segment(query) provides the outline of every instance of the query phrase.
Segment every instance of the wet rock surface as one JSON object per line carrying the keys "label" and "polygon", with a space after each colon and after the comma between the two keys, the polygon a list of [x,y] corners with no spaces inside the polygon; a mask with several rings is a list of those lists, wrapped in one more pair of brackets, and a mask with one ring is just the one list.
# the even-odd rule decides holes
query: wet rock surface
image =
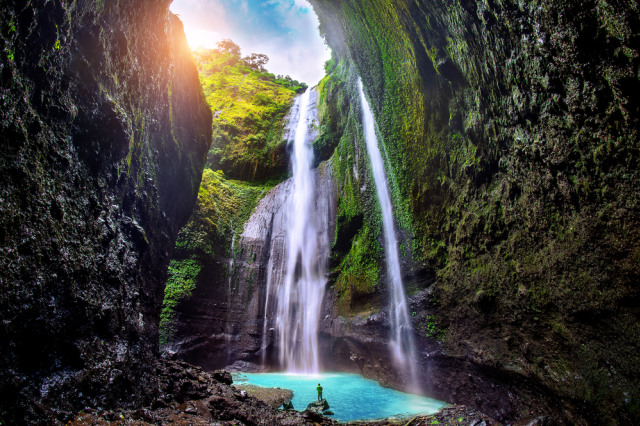
{"label": "wet rock surface", "polygon": [[[269,191],[260,202],[245,225],[243,233],[237,237],[233,271],[228,270],[229,261],[225,258],[216,259],[215,263],[205,265],[198,277],[198,282],[190,298],[180,303],[176,309],[175,332],[167,347],[176,352],[179,358],[208,369],[227,367],[230,363],[234,363],[231,367],[240,371],[263,371],[263,361],[272,366],[278,364],[273,329],[275,305],[272,294],[267,320],[269,325],[265,328],[265,306],[268,279],[275,283],[282,279],[286,262],[286,240],[288,223],[289,207],[286,201],[292,189],[293,181],[289,179],[279,184]],[[333,236],[336,197],[331,165],[324,162],[315,172],[316,192],[315,199],[319,232]],[[329,247],[324,247],[324,258],[329,258]]]}
{"label": "wet rock surface", "polygon": [[[391,189],[399,231],[409,231],[403,271],[419,348],[420,380],[440,399],[470,405],[502,421],[544,417],[558,423],[638,423],[640,412],[636,379],[640,374],[640,322],[638,318],[639,241],[640,167],[639,122],[640,10],[632,2],[547,0],[539,2],[505,1],[401,1],[311,0],[328,41],[340,59],[352,62],[363,81],[391,166]],[[377,340],[369,339],[370,329],[386,330],[384,311],[373,303],[385,293],[369,288],[370,298],[355,299],[325,330],[339,331],[343,365],[353,358],[353,368],[374,371],[382,364]],[[356,215],[338,226],[338,235],[354,238],[366,227]],[[342,178],[343,183],[363,175],[353,155],[354,172]],[[349,293],[365,295],[360,280],[354,280]],[[339,288],[335,302],[340,307],[349,292]]]}
{"label": "wet rock surface", "polygon": [[306,410],[318,413],[321,413],[326,411],[329,410],[330,406],[326,399],[320,399],[322,400],[314,401],[308,404]]}
{"label": "wet rock surface", "polygon": [[169,2],[139,2],[3,1],[0,5],[0,44],[2,49],[0,99],[3,148],[0,154],[0,379],[0,421],[4,424],[38,423],[55,424],[83,407],[139,406],[153,398],[158,389],[154,366],[157,353],[159,311],[168,263],[178,230],[190,216],[211,136],[211,115],[203,96],[180,21],[168,11]]}
{"label": "wet rock surface", "polygon": [[458,425],[463,426],[498,426],[502,424],[491,418],[469,407],[458,405],[452,405],[444,408],[435,414],[427,416],[416,416],[405,418],[393,418],[369,421],[343,423],[346,425],[362,425],[373,426],[392,425],[415,426],[437,425],[450,426]]}
{"label": "wet rock surface", "polygon": [[300,413],[296,411],[281,411],[257,398],[246,391],[216,380],[214,374],[204,371],[200,368],[183,362],[160,360],[156,365],[156,372],[159,378],[159,397],[150,407],[127,410],[87,410],[75,416],[71,424],[76,425],[121,424],[157,425],[172,424],[196,425],[203,424],[255,425],[325,425],[336,424],[332,420],[310,413]]}
{"label": "wet rock surface", "polygon": [[267,388],[246,384],[236,384],[235,387],[246,392],[250,396],[254,397],[261,400],[271,406],[275,408],[283,407],[285,409],[291,409],[291,401],[294,395],[293,391],[288,389],[276,388]]}

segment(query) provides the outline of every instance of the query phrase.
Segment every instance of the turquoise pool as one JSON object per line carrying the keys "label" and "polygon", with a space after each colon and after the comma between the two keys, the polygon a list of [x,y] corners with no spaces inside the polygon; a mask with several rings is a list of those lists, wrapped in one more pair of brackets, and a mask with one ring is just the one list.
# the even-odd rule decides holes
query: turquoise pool
{"label": "turquoise pool", "polygon": [[233,379],[235,383],[244,381],[257,386],[286,388],[294,391],[294,397],[292,401],[295,409],[301,411],[305,409],[309,403],[317,399],[316,385],[320,382],[324,390],[323,395],[330,405],[330,410],[336,414],[332,418],[341,421],[348,421],[374,419],[399,415],[432,414],[447,404],[443,402],[426,397],[401,392],[380,386],[376,381],[366,379],[356,374],[340,373],[323,373],[316,375],[306,375],[286,373],[243,373]]}

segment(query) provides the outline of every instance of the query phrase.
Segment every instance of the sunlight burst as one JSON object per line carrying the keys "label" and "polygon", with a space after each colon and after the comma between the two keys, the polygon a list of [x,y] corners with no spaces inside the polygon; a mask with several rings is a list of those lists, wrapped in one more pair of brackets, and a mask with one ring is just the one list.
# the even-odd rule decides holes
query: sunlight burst
{"label": "sunlight burst", "polygon": [[217,43],[221,39],[221,35],[217,32],[208,30],[194,29],[189,29],[185,27],[185,32],[189,46],[193,50],[200,48],[215,48]]}

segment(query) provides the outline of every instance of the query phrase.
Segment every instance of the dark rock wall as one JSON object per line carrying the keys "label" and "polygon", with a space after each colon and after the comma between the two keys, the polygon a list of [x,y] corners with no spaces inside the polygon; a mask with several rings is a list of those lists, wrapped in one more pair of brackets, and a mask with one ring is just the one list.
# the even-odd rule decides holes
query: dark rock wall
{"label": "dark rock wall", "polygon": [[282,254],[285,241],[285,230],[286,196],[291,191],[292,181],[288,179],[276,186],[261,200],[245,226],[244,233],[235,236],[234,250],[230,250],[230,256],[204,262],[203,269],[198,275],[195,288],[189,298],[182,300],[176,308],[174,321],[175,329],[167,345],[167,349],[176,352],[180,358],[208,369],[222,368],[238,360],[256,363],[262,361],[260,353],[267,273],[272,252]]}
{"label": "dark rock wall", "polygon": [[[292,179],[288,179],[275,187],[262,199],[245,225],[243,233],[236,236],[232,259],[221,257],[214,262],[206,262],[198,276],[196,286],[189,298],[183,299],[175,309],[175,329],[165,349],[177,352],[179,358],[208,369],[222,368],[239,361],[269,368],[277,368],[278,350],[274,343],[275,311],[276,307],[275,296],[276,283],[281,283],[284,278],[287,261],[287,229],[290,225],[289,219],[289,205],[293,183]],[[315,173],[317,224],[320,234],[330,241],[335,221],[335,188],[331,167],[326,163],[322,163]],[[321,248],[324,254],[321,258],[329,258],[329,246],[325,243]],[[266,297],[269,297],[269,307],[265,316]]]}
{"label": "dark rock wall", "polygon": [[64,421],[67,415],[85,406],[135,406],[147,401],[158,390],[153,361],[157,355],[159,311],[167,266],[177,231],[186,222],[193,205],[211,135],[211,115],[201,93],[198,78],[179,20],[168,12],[170,1],[111,2],[40,1],[3,1],[0,5],[2,148],[0,155],[0,342],[0,422],[7,423]]}
{"label": "dark rock wall", "polygon": [[312,0],[324,34],[340,59],[353,61],[366,87],[388,155],[397,223],[413,237],[410,248],[417,275],[427,277],[411,296],[414,327],[420,335],[424,380],[431,382],[434,393],[444,399],[472,404],[498,418],[510,420],[546,413],[558,421],[636,422],[640,415],[637,379],[640,375],[638,303],[638,280],[640,276],[639,173],[640,11],[632,1],[454,1]]}

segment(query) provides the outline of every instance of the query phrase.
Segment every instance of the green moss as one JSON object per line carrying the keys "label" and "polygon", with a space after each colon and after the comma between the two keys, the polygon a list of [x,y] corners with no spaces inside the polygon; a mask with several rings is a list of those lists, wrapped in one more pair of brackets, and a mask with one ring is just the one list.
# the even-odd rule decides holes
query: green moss
{"label": "green moss", "polygon": [[[416,328],[419,333],[423,334],[426,338],[434,339],[440,341],[444,341],[445,337],[445,331],[439,326],[435,315],[427,314],[418,324]],[[413,316],[415,316],[415,312],[413,312]]]}
{"label": "green moss", "polygon": [[[335,284],[338,300],[339,315],[349,317],[354,315],[364,308],[371,309],[370,301],[365,297],[375,292],[379,282],[380,269],[379,265],[382,254],[382,248],[378,242],[373,236],[369,228],[365,226],[353,239],[351,248],[338,267],[338,277]],[[365,298],[365,306],[358,303],[361,298]]]}
{"label": "green moss", "polygon": [[258,183],[251,183],[227,179],[222,171],[214,171],[205,167],[194,212],[188,223],[179,233],[176,246],[179,250],[206,254],[213,261],[216,256],[224,256],[231,243],[232,235],[242,233],[245,223],[258,203],[277,182],[273,181]]}
{"label": "green moss", "polygon": [[213,112],[213,143],[208,159],[209,166],[214,170],[221,169],[229,176],[245,180],[261,180],[283,175],[287,171],[286,142],[283,137],[284,120],[296,94],[307,86],[288,77],[277,77],[265,72],[253,69],[238,55],[221,50],[198,50],[194,54],[200,74],[200,78],[206,99]]}
{"label": "green moss", "polygon": [[347,88],[345,63],[338,64],[334,55],[325,65],[328,74],[320,81],[317,87],[318,93],[318,114],[320,123],[319,132],[319,136],[314,143],[314,151],[316,162],[322,161],[330,157],[338,144],[345,130],[347,123],[351,101],[349,98],[350,94]]}
{"label": "green moss", "polygon": [[191,258],[181,260],[171,259],[168,270],[168,277],[165,289],[164,301],[162,307],[160,325],[160,341],[161,345],[166,344],[173,331],[173,321],[174,311],[179,302],[190,297],[196,285],[196,279],[202,268],[196,257],[192,256]]}

